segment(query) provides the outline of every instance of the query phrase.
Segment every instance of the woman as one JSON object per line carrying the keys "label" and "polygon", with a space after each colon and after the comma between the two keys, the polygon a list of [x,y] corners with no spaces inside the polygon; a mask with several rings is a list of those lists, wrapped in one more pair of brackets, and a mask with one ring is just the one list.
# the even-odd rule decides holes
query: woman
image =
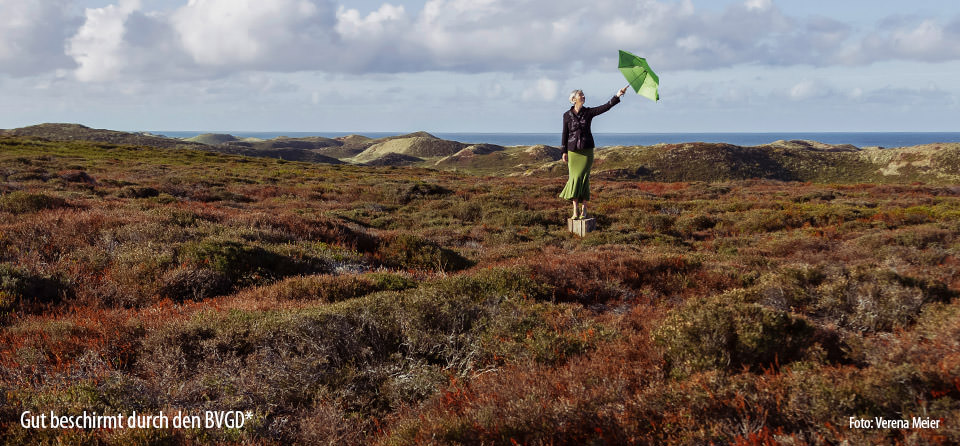
{"label": "woman", "polygon": [[590,199],[589,182],[590,171],[594,157],[593,151],[595,144],[590,128],[593,117],[605,112],[618,103],[628,87],[624,87],[607,103],[598,107],[587,107],[583,106],[585,99],[582,90],[574,90],[571,94],[569,100],[573,105],[563,116],[562,147],[563,151],[562,160],[568,164],[569,178],[559,197],[573,202],[573,219],[586,218],[586,202]]}

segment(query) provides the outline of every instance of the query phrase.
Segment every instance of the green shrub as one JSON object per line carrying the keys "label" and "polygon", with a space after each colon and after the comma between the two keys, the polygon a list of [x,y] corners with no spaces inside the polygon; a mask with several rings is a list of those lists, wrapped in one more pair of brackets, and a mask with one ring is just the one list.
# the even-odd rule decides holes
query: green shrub
{"label": "green shrub", "polygon": [[817,311],[835,320],[842,326],[859,331],[891,331],[911,324],[919,313],[924,305],[934,302],[946,302],[958,294],[942,284],[925,282],[900,275],[890,270],[863,267],[850,270],[843,269],[833,272],[815,291],[817,295]]}
{"label": "green shrub", "polygon": [[218,222],[218,218],[213,214],[202,214],[190,209],[174,207],[159,207],[150,211],[151,214],[157,215],[163,224],[185,227],[197,226],[205,222]]}
{"label": "green shrub", "polygon": [[411,288],[417,287],[417,282],[411,278],[401,274],[386,272],[377,272],[366,274],[364,277],[372,282],[375,290],[382,291],[400,291]]}
{"label": "green shrub", "polygon": [[779,270],[764,275],[759,278],[755,287],[751,290],[756,296],[756,302],[780,310],[791,310],[796,311],[809,310],[812,305],[816,304],[818,297],[815,291],[816,287],[823,283],[827,276],[822,267],[805,264],[786,265]]}
{"label": "green shrub", "polygon": [[499,298],[509,298],[522,297],[526,299],[542,300],[550,298],[553,292],[553,287],[542,282],[527,268],[491,268],[483,269],[471,275],[463,274],[437,280],[429,285],[450,294],[474,296],[491,296]]}
{"label": "green shrub", "polygon": [[146,198],[157,197],[160,195],[160,191],[152,187],[131,186],[127,186],[117,191],[117,196],[121,198]]}
{"label": "green shrub", "polygon": [[51,174],[42,169],[33,169],[31,170],[14,173],[7,176],[7,180],[13,182],[19,182],[38,181],[45,182],[51,178]]}
{"label": "green shrub", "polygon": [[337,302],[362,296],[379,291],[397,291],[415,286],[415,284],[401,276],[387,273],[379,273],[375,276],[371,275],[317,275],[289,277],[256,292],[262,296],[278,300],[315,300],[323,302]]}
{"label": "green shrub", "polygon": [[640,226],[651,232],[667,233],[667,232],[671,231],[677,219],[675,216],[658,213],[649,213],[644,215],[640,223]]}
{"label": "green shrub", "polygon": [[593,247],[607,245],[643,245],[659,235],[642,232],[620,232],[612,230],[602,230],[592,232],[582,239],[581,244],[586,247]]}
{"label": "green shrub", "polygon": [[0,211],[16,214],[35,212],[42,210],[59,208],[68,206],[65,200],[61,198],[51,196],[41,193],[30,193],[19,191],[14,191],[0,197]]}
{"label": "green shrub", "polygon": [[741,302],[730,298],[729,293],[714,298],[694,300],[672,312],[654,333],[654,340],[663,347],[667,366],[674,377],[682,377],[695,372],[715,369],[733,371],[749,368],[755,370],[799,359],[810,343],[814,330],[805,320],[785,312],[750,303]]}
{"label": "green shrub", "polygon": [[474,263],[457,253],[420,237],[409,234],[396,234],[384,238],[378,252],[380,260],[387,264],[412,269],[421,269],[443,271],[458,271],[473,265]]}
{"label": "green shrub", "polygon": [[780,310],[788,310],[831,321],[842,327],[858,331],[891,331],[909,326],[926,305],[935,302],[948,302],[959,294],[942,283],[928,280],[920,280],[900,275],[891,270],[876,267],[862,266],[850,269],[846,267],[802,264],[793,264],[762,275],[754,285],[740,294],[748,301]]}
{"label": "green shrub", "polygon": [[86,172],[82,170],[70,170],[59,173],[59,177],[68,182],[82,183],[91,184],[97,184],[96,180],[92,177]]}
{"label": "green shrub", "polygon": [[556,224],[559,220],[548,212],[542,211],[534,211],[520,210],[515,212],[510,216],[509,223],[514,226],[526,227],[535,226],[547,226],[551,224]]}
{"label": "green shrub", "polygon": [[168,271],[161,279],[158,293],[161,297],[170,299],[176,302],[181,302],[189,300],[199,301],[205,298],[229,293],[231,284],[228,277],[221,272],[206,268],[198,268],[186,267]]}
{"label": "green shrub", "polygon": [[59,277],[41,274],[35,274],[7,263],[0,263],[0,321],[2,321],[13,312],[19,310],[35,311],[48,305],[58,303],[64,299],[72,296],[72,290],[67,281]]}
{"label": "green shrub", "polygon": [[683,233],[689,234],[689,233],[712,229],[718,222],[717,218],[707,215],[693,215],[695,216],[684,217],[677,220],[676,223],[677,230]]}
{"label": "green shrub", "polygon": [[449,189],[439,185],[420,181],[401,187],[396,192],[396,199],[398,203],[405,204],[417,198],[430,198],[446,196],[453,192]]}
{"label": "green shrub", "polygon": [[587,330],[604,331],[584,318],[583,311],[535,301],[548,292],[531,278],[529,271],[517,268],[485,270],[476,274],[450,277],[401,292],[380,292],[345,301],[288,311],[205,311],[182,323],[175,323],[148,334],[134,372],[150,378],[148,393],[157,395],[156,405],[170,405],[190,411],[202,408],[260,408],[264,412],[262,428],[253,429],[247,434],[280,441],[290,434],[280,424],[287,415],[298,408],[330,403],[363,419],[382,416],[402,406],[414,404],[435,393],[454,376],[465,377],[501,361],[537,361],[555,363],[589,348],[597,340],[580,337]]}
{"label": "green shrub", "polygon": [[893,237],[893,243],[900,246],[912,247],[918,249],[927,249],[933,247],[946,247],[955,238],[953,232],[932,226],[920,226],[918,227],[896,231]]}
{"label": "green shrub", "polygon": [[258,283],[292,275],[322,273],[330,271],[330,267],[324,259],[306,257],[299,259],[285,256],[252,244],[215,238],[209,238],[202,241],[185,243],[177,250],[180,259],[198,267],[207,268],[222,274],[233,284],[242,285]]}
{"label": "green shrub", "polygon": [[453,217],[462,221],[473,223],[479,221],[483,215],[483,208],[481,204],[474,201],[460,201],[453,205],[451,212]]}

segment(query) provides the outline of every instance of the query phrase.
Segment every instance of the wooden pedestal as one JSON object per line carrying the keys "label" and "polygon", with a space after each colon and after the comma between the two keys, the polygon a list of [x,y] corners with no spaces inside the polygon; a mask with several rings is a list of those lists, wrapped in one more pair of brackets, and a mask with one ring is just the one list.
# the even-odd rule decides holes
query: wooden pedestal
{"label": "wooden pedestal", "polygon": [[596,220],[593,218],[582,219],[578,219],[568,218],[568,230],[582,237],[588,233],[596,229]]}

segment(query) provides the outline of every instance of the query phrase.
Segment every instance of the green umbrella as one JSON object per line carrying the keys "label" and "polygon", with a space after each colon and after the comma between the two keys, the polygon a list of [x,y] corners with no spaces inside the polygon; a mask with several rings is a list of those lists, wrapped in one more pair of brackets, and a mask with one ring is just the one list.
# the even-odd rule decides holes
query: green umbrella
{"label": "green umbrella", "polygon": [[655,101],[659,100],[658,88],[659,82],[659,78],[650,68],[645,59],[620,49],[619,54],[619,69],[623,74],[637,94],[641,95]]}

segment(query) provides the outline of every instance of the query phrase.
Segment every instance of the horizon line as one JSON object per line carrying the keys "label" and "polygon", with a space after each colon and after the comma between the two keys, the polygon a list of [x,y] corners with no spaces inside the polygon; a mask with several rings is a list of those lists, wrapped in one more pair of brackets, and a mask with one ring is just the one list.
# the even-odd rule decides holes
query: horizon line
{"label": "horizon line", "polygon": [[[232,133],[281,133],[285,132],[294,133],[344,133],[351,134],[378,133],[406,134],[420,132],[443,134],[463,134],[496,135],[508,134],[515,135],[530,135],[559,134],[559,131],[547,131],[543,132],[531,131],[506,131],[502,132],[480,131],[405,130],[401,131],[381,130],[348,131],[336,130],[213,130],[168,130],[121,130],[119,131],[135,132],[161,133],[165,132],[227,134]],[[619,135],[656,135],[679,134],[773,134],[796,133],[825,134],[902,134],[947,133],[960,134],[959,130],[899,131],[825,131],[803,130],[783,130],[779,131],[684,131],[662,132],[594,132],[594,134]]]}

